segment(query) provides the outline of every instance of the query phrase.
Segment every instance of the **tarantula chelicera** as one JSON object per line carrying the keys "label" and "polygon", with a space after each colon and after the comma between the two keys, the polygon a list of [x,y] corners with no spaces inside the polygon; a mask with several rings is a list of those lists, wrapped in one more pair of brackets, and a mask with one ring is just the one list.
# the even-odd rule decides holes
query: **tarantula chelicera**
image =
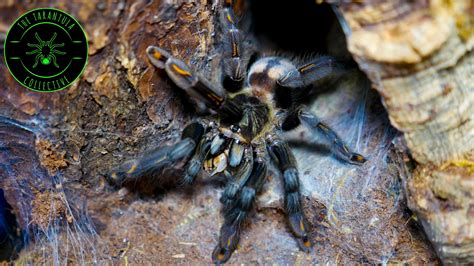
{"label": "tarantula chelicera", "polygon": [[239,241],[241,228],[251,209],[257,194],[261,189],[266,179],[267,165],[270,161],[274,161],[282,173],[285,197],[284,204],[290,227],[299,246],[304,251],[311,251],[312,244],[309,234],[308,222],[304,216],[300,192],[300,181],[295,159],[288,145],[282,137],[280,132],[292,130],[301,124],[311,131],[322,133],[336,154],[350,163],[361,164],[367,160],[361,155],[350,151],[338,135],[301,104],[299,100],[310,95],[309,87],[321,84],[341,76],[348,69],[333,57],[323,56],[301,66],[296,66],[286,59],[278,57],[266,57],[258,59],[247,69],[249,57],[242,48],[242,37],[236,25],[231,0],[226,0],[221,12],[220,20],[225,34],[223,40],[223,71],[222,84],[214,84],[199,76],[185,63],[159,47],[149,46],[146,51],[148,57],[152,64],[159,69],[164,69],[171,80],[188,95],[201,113],[211,113],[207,117],[198,119],[184,128],[181,139],[174,145],[161,147],[140,158],[128,161],[111,171],[110,178],[116,183],[120,183],[129,178],[136,178],[162,167],[183,159],[188,160],[181,182],[187,185],[193,184],[196,176],[202,170],[210,175],[224,173],[227,181],[220,199],[223,205],[224,223],[221,228],[219,240],[212,254],[213,261],[217,264],[226,262],[236,248]]}

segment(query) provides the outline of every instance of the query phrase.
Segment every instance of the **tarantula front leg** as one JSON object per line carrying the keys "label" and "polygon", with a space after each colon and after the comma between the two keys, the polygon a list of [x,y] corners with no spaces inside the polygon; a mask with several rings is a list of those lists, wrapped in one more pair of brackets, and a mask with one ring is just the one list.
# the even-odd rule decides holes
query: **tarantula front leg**
{"label": "tarantula front leg", "polygon": [[275,161],[277,162],[280,169],[283,174],[283,181],[285,196],[284,206],[287,214],[290,227],[297,240],[300,249],[306,252],[311,252],[312,243],[309,238],[308,223],[303,211],[300,192],[300,184],[299,175],[296,164],[296,161],[287,143],[282,140],[275,134],[268,136],[267,143],[270,153]]}
{"label": "tarantula front leg", "polygon": [[330,144],[333,151],[337,155],[341,158],[351,163],[356,164],[362,164],[368,160],[360,154],[350,151],[348,147],[341,139],[336,132],[331,129],[307,109],[303,107],[295,110],[289,114],[283,122],[282,127],[283,130],[289,130],[296,127],[301,123],[314,132],[320,132]]}
{"label": "tarantula front leg", "polygon": [[253,205],[256,195],[261,189],[265,180],[267,168],[264,158],[265,151],[263,145],[255,147],[254,155],[255,159],[248,161],[245,170],[239,172],[236,176],[237,182],[231,183],[225,189],[221,200],[224,204],[224,217],[225,219],[220,231],[219,241],[212,254],[213,262],[218,265],[224,263],[229,259],[236,248],[240,238],[241,229]]}
{"label": "tarantula front leg", "polygon": [[42,44],[46,43],[40,38],[41,37],[37,34],[39,33],[35,33],[35,36],[38,41],[38,42],[42,47]]}
{"label": "tarantula front leg", "polygon": [[247,55],[242,48],[242,36],[237,26],[237,21],[233,11],[233,0],[225,0],[220,16],[220,22],[224,34],[223,41],[223,59],[222,63],[223,71],[223,85],[225,89],[231,92],[238,92],[243,86],[248,59]]}
{"label": "tarantula front leg", "polygon": [[55,32],[52,37],[49,41],[50,44],[54,42],[55,38],[57,37],[57,33]]}
{"label": "tarantula front leg", "polygon": [[155,46],[149,46],[146,51],[148,57],[153,65],[158,68],[164,69],[170,78],[176,85],[187,93],[195,102],[199,111],[205,111],[209,108],[212,110],[218,110],[223,104],[225,100],[225,95],[208,81],[195,75],[194,73],[188,65],[182,61],[173,57],[165,50]]}
{"label": "tarantula front leg", "polygon": [[205,125],[200,122],[195,122],[188,125],[183,131],[181,140],[172,145],[160,147],[157,149],[149,152],[140,158],[130,160],[115,168],[108,174],[108,177],[111,182],[117,185],[121,185],[125,181],[131,179],[139,178],[160,168],[187,157],[192,154],[203,135],[206,129]]}

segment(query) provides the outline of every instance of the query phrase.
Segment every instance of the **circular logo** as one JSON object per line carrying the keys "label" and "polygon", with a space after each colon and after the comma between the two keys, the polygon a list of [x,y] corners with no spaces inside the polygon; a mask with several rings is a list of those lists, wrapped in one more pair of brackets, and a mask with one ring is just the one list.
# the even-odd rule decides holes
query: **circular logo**
{"label": "circular logo", "polygon": [[50,8],[38,8],[30,11],[24,14],[17,19],[10,28],[5,39],[4,50],[4,57],[8,68],[13,77],[21,84],[31,90],[42,92],[51,92],[61,90],[71,85],[82,73],[86,65],[88,58],[88,42],[84,31],[80,24],[70,15],[61,10]]}

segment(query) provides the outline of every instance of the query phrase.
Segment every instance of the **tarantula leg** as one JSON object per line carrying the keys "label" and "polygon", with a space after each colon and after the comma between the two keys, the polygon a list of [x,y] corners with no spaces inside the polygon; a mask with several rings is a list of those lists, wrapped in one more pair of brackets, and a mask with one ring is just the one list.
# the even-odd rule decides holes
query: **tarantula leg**
{"label": "tarantula leg", "polygon": [[225,96],[219,89],[214,87],[207,79],[200,78],[196,75],[194,73],[188,65],[182,61],[173,57],[165,50],[155,46],[149,46],[146,51],[148,57],[153,65],[160,69],[164,69],[172,81],[189,95],[195,102],[199,110],[203,111],[209,108],[216,110],[221,107],[225,100]]}
{"label": "tarantula leg", "polygon": [[254,160],[253,155],[253,151],[252,146],[248,146],[244,151],[242,161],[234,175],[233,180],[229,181],[224,190],[220,199],[221,202],[224,206],[224,210],[231,208],[233,203],[238,195],[239,192],[242,188],[247,182],[250,177]]}
{"label": "tarantula leg", "polygon": [[39,53],[35,58],[35,62],[33,66],[31,67],[35,68],[37,65],[41,56],[41,53]]}
{"label": "tarantula leg", "polygon": [[237,21],[233,11],[233,4],[231,0],[226,0],[220,15],[220,22],[224,33],[223,42],[223,59],[222,63],[223,71],[223,85],[225,89],[231,92],[237,92],[242,88],[245,76],[245,71],[248,61],[242,52],[242,37],[237,25],[236,27]]}
{"label": "tarantula leg", "polygon": [[64,45],[64,43],[60,43],[62,44],[55,44],[51,46],[51,49],[54,49],[58,47],[63,47]]}
{"label": "tarantula leg", "polygon": [[[65,52],[64,52],[56,50],[52,50],[51,52],[52,54],[55,53],[61,55],[63,55],[67,53]],[[60,47],[64,45],[64,44],[63,42],[61,46],[58,47]],[[55,46],[53,49],[56,48]]]}
{"label": "tarantula leg", "polygon": [[347,72],[350,68],[346,62],[342,61],[330,56],[321,56],[311,62],[301,66],[294,70],[288,72],[287,74],[280,78],[278,82],[281,86],[286,87],[295,88],[304,87],[312,84],[313,85],[317,86],[330,81],[334,80],[338,78],[343,74]]}
{"label": "tarantula leg", "polygon": [[211,143],[210,152],[211,155],[216,155],[222,153],[224,149],[228,146],[228,142],[231,141],[220,134],[216,134],[218,135],[215,135]]}
{"label": "tarantula leg", "polygon": [[309,237],[308,224],[303,212],[300,191],[300,181],[295,159],[287,144],[276,136],[274,135],[267,140],[270,151],[275,161],[277,161],[279,167],[283,174],[283,180],[285,195],[285,199],[284,206],[287,214],[290,227],[294,235],[297,239],[298,244],[301,250],[307,252],[311,251],[312,243]]}
{"label": "tarantula leg", "polygon": [[38,49],[31,51],[25,53],[28,55],[29,55],[37,53],[41,53],[41,49],[40,51],[39,48]]}
{"label": "tarantula leg", "polygon": [[[336,155],[350,163],[357,164],[362,164],[368,160],[360,154],[350,151],[348,147],[341,139],[336,132],[331,129],[325,124],[320,121],[317,117],[305,108],[297,110],[290,114],[284,122],[282,127],[285,129],[285,125],[292,125],[292,127],[297,126],[300,122],[307,127],[314,131],[321,133],[328,141],[331,145],[331,148]],[[291,130],[291,127],[287,128]]]}
{"label": "tarantula leg", "polygon": [[231,147],[229,153],[229,164],[231,167],[235,167],[239,165],[240,165],[241,161],[242,161],[245,150],[245,148],[243,144],[242,144],[240,140],[234,139],[232,142]]}
{"label": "tarantula leg", "polygon": [[209,153],[211,142],[210,138],[205,136],[201,140],[193,156],[188,163],[186,167],[186,171],[181,183],[185,186],[191,185],[194,181],[197,175],[201,170],[203,166],[203,163]]}
{"label": "tarantula leg", "polygon": [[201,122],[195,122],[188,125],[183,131],[181,140],[175,144],[161,147],[155,150],[146,153],[143,157],[127,161],[121,165],[113,169],[108,176],[109,180],[115,184],[120,185],[127,179],[132,179],[141,177],[162,167],[187,157],[191,155],[195,149],[196,145],[199,141],[204,133],[205,127]]}
{"label": "tarantula leg", "polygon": [[34,47],[40,50],[40,48],[41,48],[39,44],[33,44],[27,43],[27,46],[32,47]]}
{"label": "tarantula leg", "polygon": [[42,43],[44,43],[44,40],[43,42],[36,31],[35,36],[41,46]]}
{"label": "tarantula leg", "polygon": [[52,37],[49,41],[49,43],[53,43],[53,42],[57,36],[57,33],[55,32]]}
{"label": "tarantula leg", "polygon": [[228,208],[224,208],[224,213],[225,221],[221,228],[220,233],[219,241],[212,254],[213,262],[218,265],[226,262],[231,256],[237,247],[240,238],[241,228],[253,205],[256,195],[260,190],[263,185],[266,175],[267,167],[263,156],[256,151],[256,157],[253,163],[252,170],[244,186],[238,191],[238,195],[230,204],[232,205]]}
{"label": "tarantula leg", "polygon": [[59,67],[59,66],[56,61],[56,56],[52,53],[50,54],[54,67],[55,65],[58,69]]}

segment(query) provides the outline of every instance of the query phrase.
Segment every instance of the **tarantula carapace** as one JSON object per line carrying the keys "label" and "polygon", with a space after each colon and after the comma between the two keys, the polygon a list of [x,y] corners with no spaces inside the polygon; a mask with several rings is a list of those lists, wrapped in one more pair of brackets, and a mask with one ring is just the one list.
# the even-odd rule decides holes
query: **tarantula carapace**
{"label": "tarantula carapace", "polygon": [[221,10],[221,22],[224,33],[222,66],[223,70],[222,85],[214,84],[199,76],[185,63],[159,47],[149,46],[146,51],[148,58],[155,67],[165,70],[170,79],[190,97],[198,111],[211,113],[207,117],[198,119],[184,128],[181,139],[175,145],[160,147],[140,158],[128,161],[111,172],[110,177],[116,184],[130,178],[137,178],[166,165],[186,158],[187,163],[181,183],[191,185],[200,171],[204,171],[211,175],[222,173],[226,176],[226,184],[220,199],[223,205],[224,223],[221,228],[218,244],[212,254],[213,261],[217,264],[226,262],[236,248],[239,241],[241,228],[251,209],[256,196],[265,182],[267,171],[267,164],[273,160],[281,171],[285,196],[284,204],[290,227],[301,249],[310,252],[312,244],[309,234],[308,223],[303,213],[300,191],[300,181],[295,159],[287,143],[281,136],[281,132],[294,129],[301,124],[311,131],[321,133],[330,144],[336,154],[350,163],[361,164],[367,160],[361,155],[350,151],[337,134],[321,121],[298,101],[310,95],[308,87],[321,84],[345,74],[346,67],[334,58],[326,56],[319,57],[311,62],[297,67],[288,60],[278,57],[266,57],[256,60],[247,71],[247,65],[250,57],[243,52],[241,35],[236,25],[231,0],[227,0]]}

